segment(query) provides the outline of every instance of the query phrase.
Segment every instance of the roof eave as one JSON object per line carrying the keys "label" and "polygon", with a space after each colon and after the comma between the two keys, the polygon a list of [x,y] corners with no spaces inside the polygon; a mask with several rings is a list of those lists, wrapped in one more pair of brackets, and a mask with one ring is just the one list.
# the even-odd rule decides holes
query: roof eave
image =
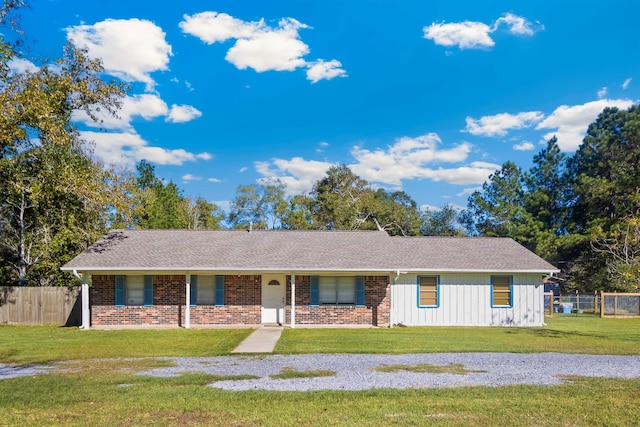
{"label": "roof eave", "polygon": [[88,266],[82,267],[78,266],[74,267],[69,267],[63,266],[60,270],[69,272],[76,271],[107,272],[136,271],[153,271],[174,272],[197,271],[209,271],[213,272],[217,271],[250,272],[262,271],[267,272],[307,272],[320,271],[343,272],[399,272],[402,274],[425,272],[442,273],[511,273],[534,274],[549,274],[558,273],[562,270],[556,269],[471,269],[449,268],[431,268],[427,267],[423,268],[371,268],[367,267],[349,268],[306,268],[294,267],[290,268],[284,267],[273,268],[253,267],[204,267],[200,266],[180,267],[137,267],[133,266],[121,267],[108,267]]}

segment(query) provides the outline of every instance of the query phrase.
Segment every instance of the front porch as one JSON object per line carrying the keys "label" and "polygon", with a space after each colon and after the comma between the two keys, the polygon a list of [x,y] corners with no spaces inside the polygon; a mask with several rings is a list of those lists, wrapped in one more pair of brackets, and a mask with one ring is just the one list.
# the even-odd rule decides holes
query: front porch
{"label": "front porch", "polygon": [[[83,311],[91,320],[90,325],[83,322],[83,327],[125,327],[129,326],[152,327],[211,327],[229,325],[259,325],[273,323],[292,327],[301,326],[342,326],[389,327],[390,299],[389,276],[357,276],[363,291],[362,299],[356,303],[355,288],[351,291],[336,288],[336,301],[331,300],[330,292],[323,288],[322,298],[318,289],[312,290],[313,275],[268,274],[226,274],[222,275],[202,274],[195,275],[137,274],[114,275],[95,274],[91,276],[90,298],[83,302]],[[87,278],[84,288],[89,288]],[[352,303],[337,303],[346,300]]]}

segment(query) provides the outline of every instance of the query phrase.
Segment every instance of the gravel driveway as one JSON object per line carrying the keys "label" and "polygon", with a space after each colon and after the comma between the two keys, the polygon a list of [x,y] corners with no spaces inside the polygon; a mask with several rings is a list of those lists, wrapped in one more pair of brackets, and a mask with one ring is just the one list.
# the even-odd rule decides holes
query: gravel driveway
{"label": "gravel driveway", "polygon": [[[343,390],[362,390],[378,388],[427,388],[473,386],[498,386],[516,384],[549,385],[561,384],[563,376],[576,376],[630,378],[640,377],[640,356],[614,356],[576,355],[553,353],[531,354],[497,353],[454,353],[450,354],[417,354],[407,355],[329,354],[251,356],[200,358],[170,358],[178,364],[174,367],[154,369],[139,373],[143,375],[174,376],[189,372],[200,372],[217,375],[255,375],[260,379],[221,381],[212,383],[211,387],[227,390],[252,390],[307,391],[332,389]],[[381,365],[407,365],[428,364],[437,365],[462,364],[467,370],[482,371],[462,375],[443,373],[419,373],[399,370],[388,374],[373,369]],[[319,370],[335,371],[335,376],[310,378],[282,379],[271,379],[270,375],[281,373],[285,369],[294,369],[298,371]]]}
{"label": "gravel driveway", "polygon": [[[616,378],[640,378],[640,356],[608,356],[550,353],[528,354],[502,353],[452,353],[446,354],[377,355],[361,354],[317,354],[299,355],[233,356],[198,358],[166,358],[177,363],[174,367],[151,369],[138,374],[165,377],[177,376],[184,373],[200,372],[217,375],[254,375],[259,379],[215,381],[209,386],[226,390],[269,390],[288,391],[341,390],[362,390],[380,388],[424,388],[478,386],[498,386],[516,384],[547,385],[561,384],[565,376],[609,377]],[[392,365],[414,365],[418,364],[442,365],[461,364],[469,371],[484,371],[464,374],[434,373],[418,373],[403,370],[387,373],[373,370],[378,367]],[[18,376],[42,374],[51,371],[52,367],[13,367],[0,364],[0,380]],[[335,372],[334,376],[310,378],[272,379],[270,375],[278,374],[287,369],[300,371],[327,370]]]}

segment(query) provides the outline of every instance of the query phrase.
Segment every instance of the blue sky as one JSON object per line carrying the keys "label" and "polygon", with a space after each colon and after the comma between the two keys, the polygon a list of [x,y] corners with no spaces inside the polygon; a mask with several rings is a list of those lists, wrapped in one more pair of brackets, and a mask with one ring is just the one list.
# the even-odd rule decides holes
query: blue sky
{"label": "blue sky", "polygon": [[[94,157],[120,168],[133,168],[140,159],[148,159],[162,178],[176,182],[187,196],[200,196],[223,205],[234,197],[237,186],[279,179],[292,195],[308,191],[331,165],[343,163],[377,187],[404,190],[421,205],[437,207],[447,203],[464,207],[469,193],[480,187],[489,175],[508,159],[528,170],[534,156],[555,133],[563,150],[571,154],[578,147],[587,127],[605,106],[629,107],[640,99],[640,28],[637,24],[640,4],[628,0],[596,1],[309,1],[188,1],[184,2],[53,0],[35,2],[22,15],[30,57],[59,57],[66,41],[88,48],[90,55],[103,58],[106,78],[116,76],[132,85],[119,119],[107,119],[99,126],[78,113],[73,118],[86,139],[93,142]],[[21,59],[12,64],[18,70],[32,66]]]}

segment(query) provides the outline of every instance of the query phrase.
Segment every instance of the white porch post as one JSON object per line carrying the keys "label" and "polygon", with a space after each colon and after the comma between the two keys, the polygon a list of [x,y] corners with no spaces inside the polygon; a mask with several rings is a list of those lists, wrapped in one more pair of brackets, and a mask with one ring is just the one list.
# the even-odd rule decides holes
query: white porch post
{"label": "white porch post", "polygon": [[291,274],[291,328],[295,328],[295,274]]}
{"label": "white porch post", "polygon": [[90,329],[90,308],[89,287],[88,283],[89,279],[89,275],[86,271],[82,275],[81,295],[82,311],[82,329]]}
{"label": "white porch post", "polygon": [[185,318],[184,327],[188,329],[189,327],[190,329],[190,307],[191,303],[190,298],[191,291],[189,290],[191,289],[190,282],[190,274],[188,270],[186,273],[186,283],[185,314]]}

